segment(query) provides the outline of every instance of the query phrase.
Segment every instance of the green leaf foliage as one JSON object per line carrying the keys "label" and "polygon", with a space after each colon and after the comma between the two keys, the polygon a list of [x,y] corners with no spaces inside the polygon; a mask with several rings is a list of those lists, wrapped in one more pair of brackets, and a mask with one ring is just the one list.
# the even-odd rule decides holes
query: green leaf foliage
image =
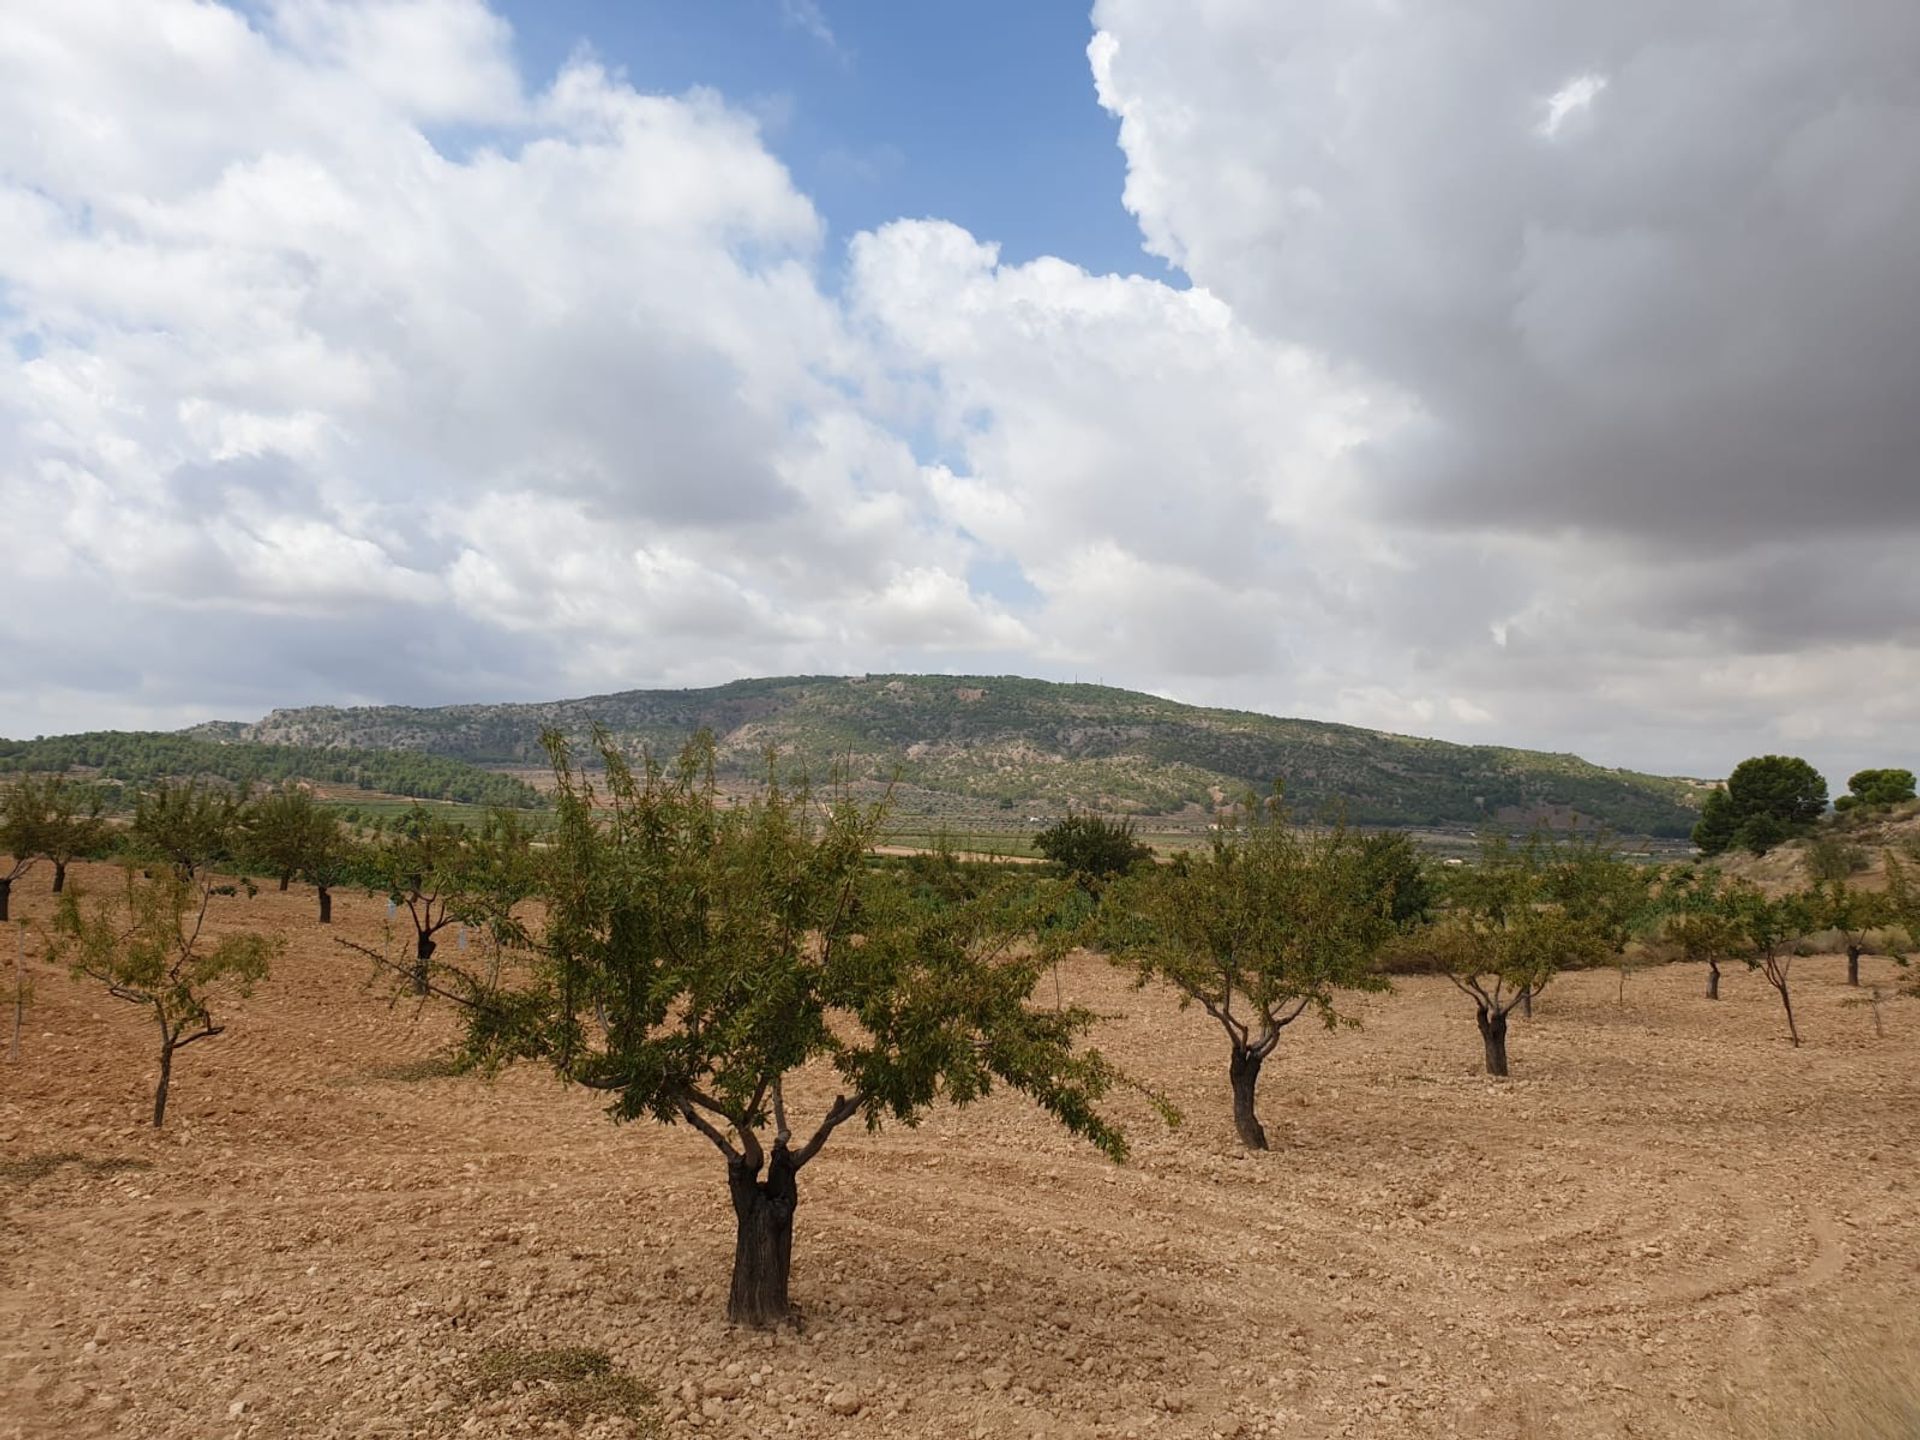
{"label": "green leaf foliage", "polygon": [[1035,834],[1033,841],[1035,849],[1088,889],[1124,874],[1135,866],[1152,858],[1152,849],[1137,839],[1132,820],[1104,817],[1076,811]]}
{"label": "green leaf foliage", "polygon": [[62,774],[77,769],[97,771],[101,781],[112,787],[143,787],[162,780],[210,779],[235,787],[296,781],[342,785],[386,794],[512,808],[537,808],[542,797],[523,781],[442,756],[406,750],[372,750],[257,743],[166,732],[91,732],[26,741],[0,740],[0,774]]}
{"label": "green leaf foliage", "polygon": [[1170,866],[1138,869],[1109,892],[1103,931],[1109,951],[1143,982],[1162,980],[1215,1018],[1235,1046],[1263,1057],[1275,1047],[1282,1029],[1309,1009],[1330,1028],[1343,1020],[1335,1005],[1340,991],[1383,991],[1389,984],[1374,968],[1375,957],[1394,932],[1395,891],[1382,885],[1380,852],[1344,828],[1312,833],[1291,827],[1277,804],[1251,802],[1239,809],[1202,855],[1180,857]]}
{"label": "green leaf foliage", "polygon": [[[468,1049],[482,1063],[538,1057],[575,1081],[608,1092],[615,1118],[688,1122],[755,1171],[768,1148],[799,1169],[845,1119],[916,1121],[937,1098],[965,1104],[1004,1084],[1023,1093],[1113,1157],[1124,1153],[1123,1137],[1096,1107],[1117,1076],[1101,1055],[1077,1045],[1095,1018],[1084,1009],[1039,1007],[1029,997],[1052,957],[1048,942],[1035,940],[1064,885],[1003,887],[930,905],[904,869],[867,864],[885,812],[838,793],[824,800],[773,772],[749,799],[728,805],[717,789],[712,738],[698,736],[669,768],[648,757],[637,769],[604,736],[598,751],[605,775],[597,784],[574,766],[563,740],[549,736],[559,786],[551,850],[538,882],[548,918],[525,977],[497,988],[468,987]],[[842,1088],[803,1144],[790,1145],[784,1081],[810,1062],[829,1066]]]}
{"label": "green leaf foliage", "polygon": [[1693,832],[1694,843],[1705,853],[1713,856],[1739,845],[1761,854],[1810,826],[1824,814],[1827,802],[1827,783],[1809,763],[1797,757],[1770,755],[1746,759],[1735,768],[1724,786],[1711,793],[1703,804],[1701,818]]}
{"label": "green leaf foliage", "polygon": [[234,894],[234,887],[213,884],[203,871],[196,875],[166,865],[155,870],[151,879],[142,879],[134,866],[126,866],[121,887],[95,900],[73,887],[60,896],[51,927],[50,959],[101,985],[115,998],[150,1009],[159,1028],[160,1075],[155,1097],[153,1125],[163,1124],[173,1057],[183,1047],[224,1033],[211,1008],[218,1000],[248,995],[285,946],[281,939],[251,932],[229,933],[210,939],[204,927],[213,897]]}
{"label": "green leaf foliage", "polygon": [[1856,772],[1849,780],[1847,793],[1835,800],[1835,810],[1872,809],[1888,808],[1916,798],[1916,779],[1913,771],[1902,768],[1876,768]]}

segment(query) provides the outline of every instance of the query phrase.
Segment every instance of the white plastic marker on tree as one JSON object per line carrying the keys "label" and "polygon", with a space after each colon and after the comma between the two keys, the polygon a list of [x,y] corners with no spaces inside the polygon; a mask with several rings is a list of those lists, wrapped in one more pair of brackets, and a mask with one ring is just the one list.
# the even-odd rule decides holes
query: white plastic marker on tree
{"label": "white plastic marker on tree", "polygon": [[464,952],[467,948],[467,933],[466,928],[463,923],[458,929],[457,934],[457,951]]}
{"label": "white plastic marker on tree", "polygon": [[389,897],[387,909],[387,915],[390,920],[394,916],[397,910],[397,904],[393,898]]}

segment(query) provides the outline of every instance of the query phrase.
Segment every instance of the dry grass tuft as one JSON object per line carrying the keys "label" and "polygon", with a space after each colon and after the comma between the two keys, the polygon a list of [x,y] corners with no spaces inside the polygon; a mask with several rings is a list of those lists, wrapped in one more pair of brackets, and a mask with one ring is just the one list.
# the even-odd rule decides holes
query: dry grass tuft
{"label": "dry grass tuft", "polygon": [[625,1419],[633,1424],[641,1436],[657,1433],[657,1398],[649,1385],[616,1369],[606,1351],[580,1347],[529,1350],[502,1346],[480,1353],[471,1366],[468,1384],[473,1398],[479,1399],[507,1392],[532,1396],[537,1407],[549,1417],[577,1426],[594,1417]]}
{"label": "dry grass tuft", "polygon": [[371,1081],[411,1083],[434,1079],[457,1077],[465,1073],[465,1068],[455,1056],[439,1054],[368,1067],[357,1078]]}
{"label": "dry grass tuft", "polygon": [[23,1187],[33,1184],[69,1164],[80,1166],[89,1177],[99,1177],[131,1170],[144,1170],[151,1167],[151,1161],[132,1157],[112,1157],[88,1158],[77,1151],[42,1152],[17,1158],[0,1160],[0,1181]]}

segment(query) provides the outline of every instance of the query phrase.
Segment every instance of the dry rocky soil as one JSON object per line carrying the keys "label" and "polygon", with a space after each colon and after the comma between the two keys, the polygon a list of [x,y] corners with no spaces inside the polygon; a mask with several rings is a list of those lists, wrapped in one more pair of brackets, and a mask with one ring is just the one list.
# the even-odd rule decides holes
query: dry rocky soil
{"label": "dry rocky soil", "polygon": [[[1099,1042],[1185,1112],[1171,1131],[1135,1096],[1120,1099],[1135,1154],[1113,1166],[1011,1096],[871,1135],[847,1126],[803,1175],[793,1283],[804,1323],[776,1333],[742,1333],[722,1320],[732,1227],[716,1152],[687,1128],[611,1124],[593,1096],[529,1071],[489,1082],[434,1072],[448,1017],[399,1002],[314,921],[308,893],[217,902],[291,941],[270,983],[222,1013],[228,1033],[181,1053],[167,1129],[143,1126],[154,1066],[151,1022],[134,1008],[42,968],[16,1065],[0,1062],[0,1437],[580,1436],[1726,1436],[1860,1356],[1902,1355],[1920,1326],[1920,1000],[1888,999],[1882,1036],[1833,956],[1794,963],[1804,1047],[1788,1047],[1776,999],[1760,978],[1732,970],[1718,1005],[1686,966],[1635,972],[1620,1003],[1611,970],[1561,978],[1512,1037],[1514,1080],[1484,1078],[1470,1009],[1444,981],[1418,977],[1355,1004],[1362,1030],[1290,1032],[1261,1083],[1271,1153],[1240,1154],[1231,1131],[1222,1040],[1208,1019],[1081,956],[1065,968],[1065,991],[1110,1013]],[[540,1351],[595,1350],[635,1386],[566,1391],[541,1378]],[[333,933],[376,943],[385,902],[341,893]],[[17,910],[44,919],[47,877],[39,870],[16,886]],[[1892,963],[1870,958],[1865,978],[1892,990]]]}

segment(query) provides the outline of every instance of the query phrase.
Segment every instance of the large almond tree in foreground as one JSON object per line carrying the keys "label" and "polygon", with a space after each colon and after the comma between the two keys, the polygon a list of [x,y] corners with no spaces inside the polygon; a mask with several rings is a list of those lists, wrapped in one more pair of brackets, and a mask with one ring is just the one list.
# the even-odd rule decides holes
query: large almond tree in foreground
{"label": "large almond tree in foreground", "polygon": [[[806,788],[770,781],[747,802],[727,805],[715,789],[713,741],[703,734],[668,769],[650,760],[636,770],[603,738],[604,781],[596,785],[576,769],[558,737],[547,738],[557,774],[556,823],[538,882],[548,920],[527,968],[498,986],[475,972],[436,971],[434,988],[464,1003],[470,1057],[482,1063],[541,1058],[571,1080],[609,1093],[614,1118],[688,1124],[722,1156],[737,1227],[728,1317],[746,1325],[772,1325],[789,1315],[789,1279],[799,1175],[846,1122],[912,1121],[939,1098],[966,1104],[1000,1083],[1027,1094],[1072,1130],[1118,1158],[1123,1139],[1094,1107],[1116,1075],[1098,1053],[1077,1048],[1092,1013],[1029,1003],[1035,983],[1050,961],[1030,905],[1002,892],[951,905],[931,905],[867,863],[882,815],[841,795],[820,806]],[[795,1073],[810,1066],[815,1084],[794,1087]],[[819,1097],[823,1070],[838,1093]],[[803,1108],[794,1088],[817,1097]]]}
{"label": "large almond tree in foreground", "polygon": [[1392,884],[1382,880],[1375,850],[1343,828],[1312,835],[1289,826],[1276,797],[1270,802],[1251,801],[1215,836],[1208,852],[1157,869],[1143,868],[1117,883],[1104,903],[1103,943],[1140,981],[1161,980],[1175,988],[1183,1005],[1197,1003],[1217,1022],[1229,1042],[1228,1072],[1236,1133],[1246,1149],[1265,1150],[1269,1144],[1255,1106],[1257,1079],[1288,1026],[1310,1012],[1328,1027],[1352,1022],[1335,1009],[1339,991],[1383,991],[1389,984],[1373,967],[1374,958],[1395,932]]}

